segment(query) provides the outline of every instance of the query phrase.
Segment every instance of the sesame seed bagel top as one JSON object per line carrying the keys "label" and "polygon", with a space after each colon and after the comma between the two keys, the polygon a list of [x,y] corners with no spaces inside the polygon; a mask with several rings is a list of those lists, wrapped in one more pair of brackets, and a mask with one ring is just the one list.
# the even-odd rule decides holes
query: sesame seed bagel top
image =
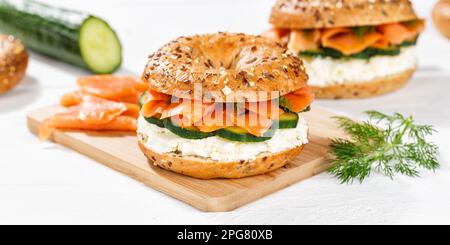
{"label": "sesame seed bagel top", "polygon": [[242,34],[218,33],[217,34],[199,35],[188,37],[181,37],[165,45],[155,53],[149,56],[149,61],[143,73],[143,80],[148,82],[150,88],[159,92],[169,94],[181,98],[199,98],[221,102],[261,101],[275,98],[299,89],[305,86],[308,78],[301,60],[285,48],[275,42],[262,37]]}
{"label": "sesame seed bagel top", "polygon": [[365,26],[407,21],[413,20],[418,18],[409,0],[277,0],[272,10],[270,21],[276,28],[297,29],[312,29],[338,27]]}

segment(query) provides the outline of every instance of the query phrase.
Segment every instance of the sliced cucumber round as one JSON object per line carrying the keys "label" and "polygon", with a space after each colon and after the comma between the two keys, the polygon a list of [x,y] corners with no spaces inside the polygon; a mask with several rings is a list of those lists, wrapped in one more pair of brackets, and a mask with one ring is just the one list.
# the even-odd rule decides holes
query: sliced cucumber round
{"label": "sliced cucumber round", "polygon": [[195,128],[191,127],[186,128],[182,128],[176,125],[169,119],[165,120],[164,121],[164,127],[173,133],[183,138],[190,139],[201,139],[210,137],[215,135],[212,133],[202,132]]}
{"label": "sliced cucumber round", "polygon": [[391,47],[393,48],[384,49],[372,48],[368,48],[361,52],[356,54],[350,55],[350,58],[363,59],[369,59],[372,57],[380,55],[383,56],[395,56],[399,54],[400,54],[400,48],[398,47]]}
{"label": "sliced cucumber round", "polygon": [[122,48],[119,39],[113,29],[106,22],[99,18],[91,16],[81,24],[79,43],[81,55],[87,67],[92,71],[98,74],[106,74],[111,73],[121,66],[122,58]]}
{"label": "sliced cucumber round", "polygon": [[165,127],[164,122],[165,121],[152,117],[144,117],[144,118],[148,123],[153,124],[159,127],[163,128]]}
{"label": "sliced cucumber round", "polygon": [[417,44],[418,38],[417,36],[416,38],[412,40],[406,41],[399,45],[401,47],[406,47],[415,46]]}
{"label": "sliced cucumber round", "polygon": [[139,109],[140,107],[141,109],[144,104],[144,99],[147,93],[148,92],[143,92],[145,93],[142,93],[138,100]]}
{"label": "sliced cucumber round", "polygon": [[220,137],[233,141],[244,142],[262,142],[271,139],[271,137],[258,137],[250,134],[244,129],[243,128],[234,126],[235,127],[229,127],[216,131],[215,134]]}
{"label": "sliced cucumber round", "polygon": [[281,129],[285,129],[296,128],[299,120],[299,117],[297,113],[282,113],[284,114],[280,115],[279,120],[274,122],[273,125],[276,125],[278,122],[278,128]]}
{"label": "sliced cucumber round", "polygon": [[329,57],[335,59],[349,58],[362,59],[369,59],[375,56],[395,56],[401,53],[400,47],[403,45],[408,45],[408,42],[400,45],[385,49],[374,48],[370,47],[358,53],[350,55],[345,55],[339,51],[331,48],[322,48],[321,50],[309,51],[303,51],[299,53],[299,56],[304,57]]}

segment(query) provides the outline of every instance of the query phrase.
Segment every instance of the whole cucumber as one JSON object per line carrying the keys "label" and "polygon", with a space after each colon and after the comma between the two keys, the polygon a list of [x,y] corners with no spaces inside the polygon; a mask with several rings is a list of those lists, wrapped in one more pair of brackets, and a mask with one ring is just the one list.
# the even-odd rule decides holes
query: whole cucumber
{"label": "whole cucumber", "polygon": [[0,30],[8,34],[12,34],[22,40],[25,45],[32,50],[49,56],[71,64],[86,68],[95,73],[102,74],[111,73],[121,66],[122,58],[122,51],[120,42],[115,32],[106,22],[99,18],[88,14],[77,11],[54,7],[31,0],[0,0]]}

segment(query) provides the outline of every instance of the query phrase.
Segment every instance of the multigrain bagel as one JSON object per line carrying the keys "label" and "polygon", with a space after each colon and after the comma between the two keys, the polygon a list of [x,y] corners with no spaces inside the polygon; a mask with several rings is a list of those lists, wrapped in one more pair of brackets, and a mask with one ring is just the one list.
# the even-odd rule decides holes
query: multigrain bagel
{"label": "multigrain bagel", "polygon": [[274,26],[262,35],[280,42],[303,59],[309,78],[308,84],[314,89],[316,98],[336,99],[359,98],[374,96],[393,91],[405,84],[417,67],[415,49],[418,38],[425,27],[425,20],[418,18],[410,0],[354,0],[350,1],[338,0],[277,0],[273,8],[269,22]]}
{"label": "multigrain bagel", "polygon": [[278,0],[271,11],[270,23],[279,28],[292,29],[310,29],[351,26],[363,26],[406,21],[418,19],[409,0],[354,0],[350,1],[346,0]]}
{"label": "multigrain bagel", "polygon": [[153,165],[178,173],[200,179],[227,178],[242,178],[262,174],[276,170],[288,164],[288,161],[299,155],[303,148],[303,145],[274,154],[261,154],[256,159],[252,160],[228,162],[219,162],[193,156],[191,157],[180,156],[174,153],[166,154],[161,154],[146,148],[142,142],[142,137],[139,137],[139,146],[144,153]]}
{"label": "multigrain bagel", "polygon": [[315,94],[318,98],[327,99],[341,99],[345,98],[347,99],[366,98],[392,92],[400,88],[405,85],[412,76],[416,70],[412,69],[401,73],[380,78],[371,81],[365,82],[360,82],[348,83],[324,87],[320,87],[310,86],[314,89]]}
{"label": "multigrain bagel", "polygon": [[[199,35],[188,37],[181,37],[167,44],[151,55],[142,76],[143,80],[148,82],[150,89],[182,98],[190,98],[201,95],[204,100],[209,99],[219,102],[234,102],[267,100],[267,98],[273,99],[304,87],[308,78],[302,61],[295,55],[274,41],[258,36],[253,36],[241,34],[217,33],[219,34]],[[277,90],[277,95],[271,92]]]}
{"label": "multigrain bagel", "polygon": [[0,68],[0,94],[1,94],[11,89],[17,85],[22,79],[24,77],[28,62],[28,54],[26,49],[21,42],[17,39],[11,36],[4,35],[0,35],[0,61],[1,59]]}
{"label": "multigrain bagel", "polygon": [[[179,38],[167,44],[151,55],[141,78],[148,83],[149,88],[142,100],[142,109],[137,125],[137,131],[140,148],[152,164],[171,171],[201,179],[222,178],[239,178],[261,174],[278,169],[299,154],[308,140],[308,124],[301,114],[307,110],[314,98],[313,92],[307,85],[308,77],[303,63],[300,58],[275,42],[259,36],[240,34],[220,33]],[[283,126],[276,126],[280,121]],[[282,96],[279,100],[272,100]]]}

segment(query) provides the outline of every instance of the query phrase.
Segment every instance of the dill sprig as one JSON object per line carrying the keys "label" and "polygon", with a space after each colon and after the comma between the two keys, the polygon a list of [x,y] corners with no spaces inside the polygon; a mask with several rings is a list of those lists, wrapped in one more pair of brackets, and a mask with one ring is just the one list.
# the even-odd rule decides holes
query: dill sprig
{"label": "dill sprig", "polygon": [[354,180],[361,182],[369,176],[374,171],[386,175],[392,179],[396,173],[414,177],[419,177],[419,168],[434,170],[439,167],[438,158],[439,151],[437,145],[428,142],[426,138],[436,132],[431,125],[415,125],[412,116],[406,117],[398,113],[391,116],[375,111],[364,112],[369,116],[369,120],[365,122],[357,122],[345,117],[335,117],[339,125],[350,137],[349,139],[332,139],[330,146],[330,151],[331,155],[330,160],[333,166],[327,171],[339,179],[343,183],[353,183]]}

